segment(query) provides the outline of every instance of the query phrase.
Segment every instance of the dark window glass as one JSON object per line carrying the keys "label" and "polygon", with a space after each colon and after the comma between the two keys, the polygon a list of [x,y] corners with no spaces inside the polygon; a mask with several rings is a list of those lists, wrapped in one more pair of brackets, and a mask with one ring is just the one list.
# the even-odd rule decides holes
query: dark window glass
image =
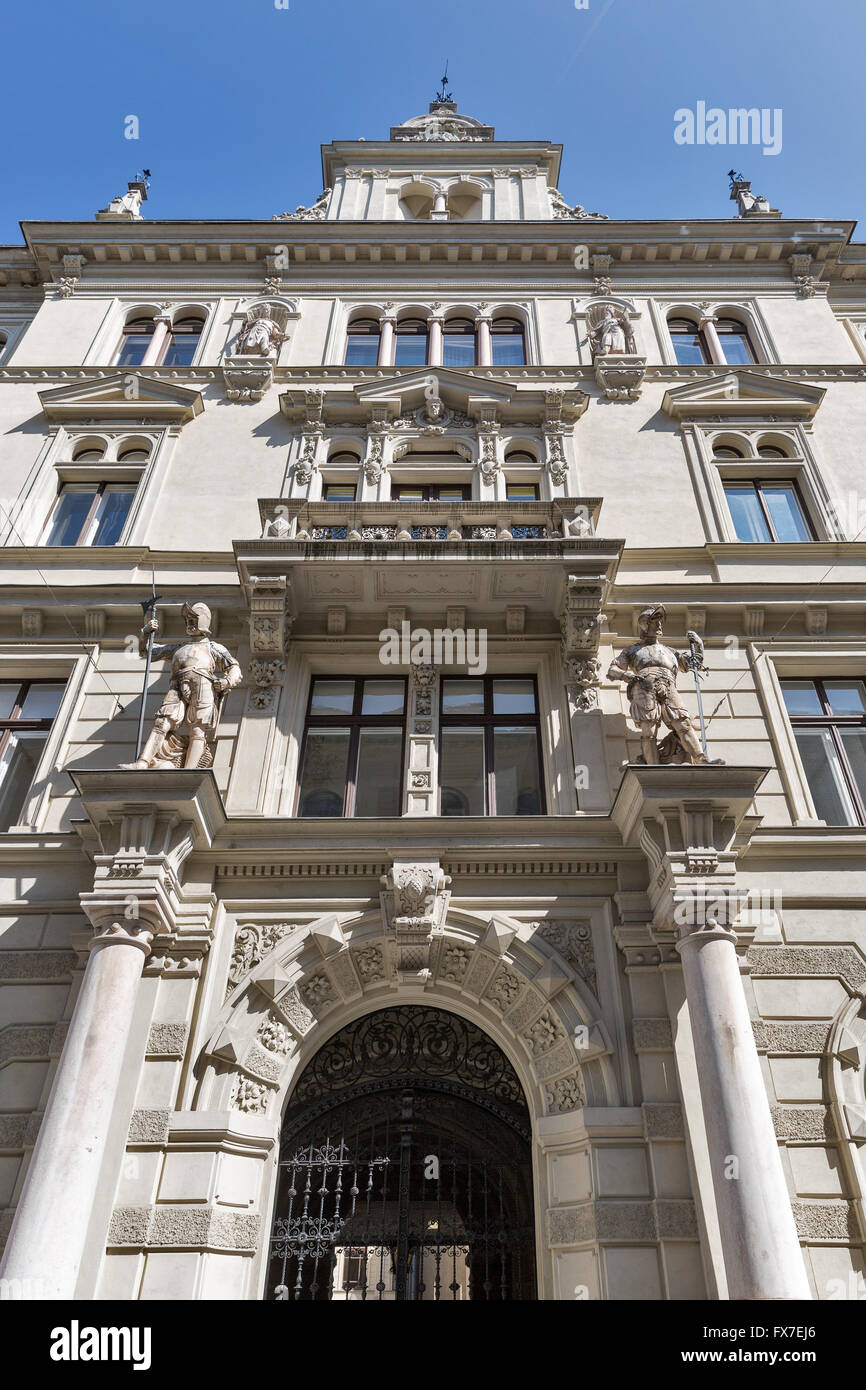
{"label": "dark window glass", "polygon": [[316,678],[312,682],[298,791],[297,814],[302,817],[327,816],[398,816],[402,809],[402,776],[406,688],[404,679],[354,678]]}
{"label": "dark window glass", "polygon": [[713,452],[716,459],[740,459],[744,458],[743,453],[738,449],[732,446],[719,446],[714,448]]}
{"label": "dark window glass", "polygon": [[54,546],[113,545],[117,543],[122,533],[135,493],[135,488],[128,484],[63,484],[50,514],[42,544]]}
{"label": "dark window glass", "polygon": [[757,450],[759,457],[767,459],[783,459],[789,456],[780,448],[773,446],[762,446]]}
{"label": "dark window glass", "polygon": [[756,357],[751,345],[748,333],[744,326],[734,320],[720,319],[715,325],[725,360],[728,365],[748,365],[756,362]]}
{"label": "dark window glass", "polygon": [[470,320],[450,320],[444,325],[443,340],[443,365],[458,368],[476,365],[475,326]]}
{"label": "dark window glass", "polygon": [[709,363],[710,359],[703,336],[698,328],[690,320],[680,319],[672,319],[667,323],[672,342],[677,363],[681,365],[699,365]]}
{"label": "dark window glass", "polygon": [[38,681],[0,681],[0,832],[17,823],[26,803],[35,772],[65,688],[62,682]]}
{"label": "dark window glass", "polygon": [[859,679],[830,678],[821,680],[781,680],[783,696],[817,814],[829,825],[866,825],[866,685]]}
{"label": "dark window glass", "polygon": [[447,678],[441,682],[441,712],[440,813],[444,816],[479,815],[532,815],[544,813],[544,797],[541,776],[540,733],[535,680],[528,677]]}
{"label": "dark window glass", "polygon": [[163,360],[163,365],[180,366],[188,366],[192,363],[203,328],[203,321],[194,319],[180,320],[173,324],[169,341]]}
{"label": "dark window glass", "polygon": [[395,365],[400,366],[425,365],[427,361],[427,324],[420,320],[403,320],[396,325],[395,338]]}
{"label": "dark window glass", "polygon": [[517,366],[526,365],[525,344],[523,326],[518,320],[502,318],[493,321],[491,325],[491,338],[492,362],[494,366]]}
{"label": "dark window glass", "polygon": [[738,541],[785,542],[808,541],[814,539],[794,481],[744,481],[725,483],[724,488]]}
{"label": "dark window glass", "polygon": [[376,365],[378,361],[380,342],[380,326],[375,320],[359,320],[349,325],[347,332],[347,343],[344,364],[358,366]]}
{"label": "dark window glass", "polygon": [[151,339],[155,330],[155,325],[153,319],[137,319],[124,324],[121,343],[116,363],[119,366],[135,366],[141,364],[150,344]]}
{"label": "dark window glass", "polygon": [[451,501],[469,500],[470,494],[470,486],[458,484],[395,484],[391,495],[394,500],[400,500],[423,501],[428,500]]}

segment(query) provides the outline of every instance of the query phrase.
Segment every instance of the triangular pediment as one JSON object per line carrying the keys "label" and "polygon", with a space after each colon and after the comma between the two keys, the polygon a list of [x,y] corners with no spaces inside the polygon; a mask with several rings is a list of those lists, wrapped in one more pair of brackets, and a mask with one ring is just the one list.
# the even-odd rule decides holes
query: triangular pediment
{"label": "triangular pediment", "polygon": [[513,384],[503,379],[491,378],[480,378],[475,374],[441,366],[421,367],[415,372],[383,377],[355,388],[355,397],[362,403],[390,402],[398,407],[396,413],[401,413],[403,406],[410,407],[420,404],[433,393],[453,407],[467,411],[471,402],[500,405],[511,401],[516,393]]}
{"label": "triangular pediment", "polygon": [[696,381],[667,390],[662,402],[662,409],[675,420],[698,420],[750,418],[812,419],[825,395],[825,389],[807,383],[746,370],[729,372],[710,378],[702,377]]}
{"label": "triangular pediment", "polygon": [[44,413],[49,420],[62,422],[86,419],[109,421],[119,419],[141,422],[142,418],[180,423],[191,419],[203,410],[202,393],[179,385],[175,382],[139,375],[132,371],[119,371],[108,376],[80,381],[38,392]]}

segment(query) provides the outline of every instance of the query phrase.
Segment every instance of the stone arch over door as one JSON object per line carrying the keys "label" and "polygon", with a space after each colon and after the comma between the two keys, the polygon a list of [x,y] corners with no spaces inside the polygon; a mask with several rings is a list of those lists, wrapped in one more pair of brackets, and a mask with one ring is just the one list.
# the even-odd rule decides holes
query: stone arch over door
{"label": "stone arch over door", "polygon": [[[504,1054],[521,1082],[531,1120],[535,1152],[535,1226],[539,1234],[545,1230],[548,1195],[545,1165],[539,1161],[538,1137],[550,1117],[557,1117],[558,1133],[565,1134],[571,1117],[577,1132],[583,1106],[618,1106],[620,1097],[611,1044],[600,1017],[601,1005],[576,966],[587,927],[577,923],[524,923],[506,914],[449,909],[433,934],[420,969],[408,970],[381,911],[326,915],[306,924],[249,918],[238,929],[232,963],[230,991],[197,1067],[196,1111],[242,1112],[273,1135],[271,1159],[258,1204],[262,1215],[256,1275],[260,1292],[265,1278],[268,1223],[273,1209],[277,1176],[276,1155],[282,1115],[297,1079],[316,1052],[346,1025],[365,1015],[398,1003],[420,1003],[455,1014],[483,1031]],[[539,1238],[538,1255],[540,1286],[547,1287],[549,1255]]]}

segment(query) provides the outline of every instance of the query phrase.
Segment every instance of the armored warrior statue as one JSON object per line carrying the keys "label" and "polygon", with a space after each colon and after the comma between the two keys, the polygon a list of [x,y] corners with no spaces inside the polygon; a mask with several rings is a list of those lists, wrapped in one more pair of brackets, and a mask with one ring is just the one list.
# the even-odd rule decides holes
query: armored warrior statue
{"label": "armored warrior statue", "polygon": [[[608,670],[607,679],[627,681],[627,693],[631,702],[630,714],[641,733],[642,756],[640,761],[646,764],[673,763],[705,764],[710,761],[703,750],[692,720],[676,688],[677,671],[694,671],[692,652],[678,652],[660,642],[666,611],[663,605],[657,604],[642,610],[638,620],[640,640],[620,653]],[[703,643],[695,632],[689,631],[686,635],[694,647],[700,661],[703,656]],[[660,742],[655,739],[662,724],[671,732]]]}
{"label": "armored warrior statue", "polygon": [[[241,668],[233,656],[210,636],[211,614],[205,603],[184,604],[182,611],[187,635],[186,640],[158,646],[151,654],[155,659],[171,659],[171,676],[169,689],[157,713],[153,729],[135,763],[123,765],[135,769],[178,767],[190,768],[209,767],[213,760],[213,743],[223,697],[227,691],[239,685],[242,679]],[[145,655],[149,639],[158,627],[157,619],[151,618],[141,630],[139,653]]]}

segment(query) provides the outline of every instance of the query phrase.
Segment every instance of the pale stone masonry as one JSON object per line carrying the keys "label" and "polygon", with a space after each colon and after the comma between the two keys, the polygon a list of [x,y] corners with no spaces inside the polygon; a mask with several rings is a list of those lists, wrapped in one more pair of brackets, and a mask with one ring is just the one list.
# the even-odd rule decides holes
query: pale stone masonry
{"label": "pale stone masonry", "polygon": [[[6,1277],[39,1298],[256,1299],[288,1296],[268,1263],[274,1219],[286,1215],[279,1167],[305,1085],[331,1045],[379,1014],[456,1021],[499,1070],[499,1096],[521,1092],[534,1274],[501,1276],[503,1296],[550,1299],[863,1298],[866,1237],[866,705],[866,251],[851,221],[784,217],[739,180],[717,220],[615,220],[569,205],[559,192],[560,145],[506,140],[442,99],[388,137],[323,146],[323,194],[269,220],[159,221],[142,180],[88,222],[22,222],[24,245],[0,248],[0,773],[0,1196]],[[138,634],[155,579],[160,645],[183,639],[183,603],[208,605],[212,639],[241,665],[200,766],[132,769],[144,669]],[[711,764],[644,765],[626,687],[604,675],[638,638],[640,612],[660,603],[671,649],[704,642],[703,707]],[[383,665],[380,632],[483,634],[486,667],[469,688],[470,662],[423,652]],[[353,758],[371,729],[375,755],[339,779],[326,734],[342,709]],[[167,693],[170,662],[151,667],[145,734]],[[396,1272],[386,1297],[434,1296]],[[365,1240],[332,1235],[341,1271]],[[483,1297],[469,1256],[458,1296]],[[678,696],[697,715],[694,680],[680,670]],[[451,1252],[476,1238],[462,1208]],[[385,702],[376,724],[365,725],[368,689]],[[469,1091],[458,1058],[441,1075]]]}

